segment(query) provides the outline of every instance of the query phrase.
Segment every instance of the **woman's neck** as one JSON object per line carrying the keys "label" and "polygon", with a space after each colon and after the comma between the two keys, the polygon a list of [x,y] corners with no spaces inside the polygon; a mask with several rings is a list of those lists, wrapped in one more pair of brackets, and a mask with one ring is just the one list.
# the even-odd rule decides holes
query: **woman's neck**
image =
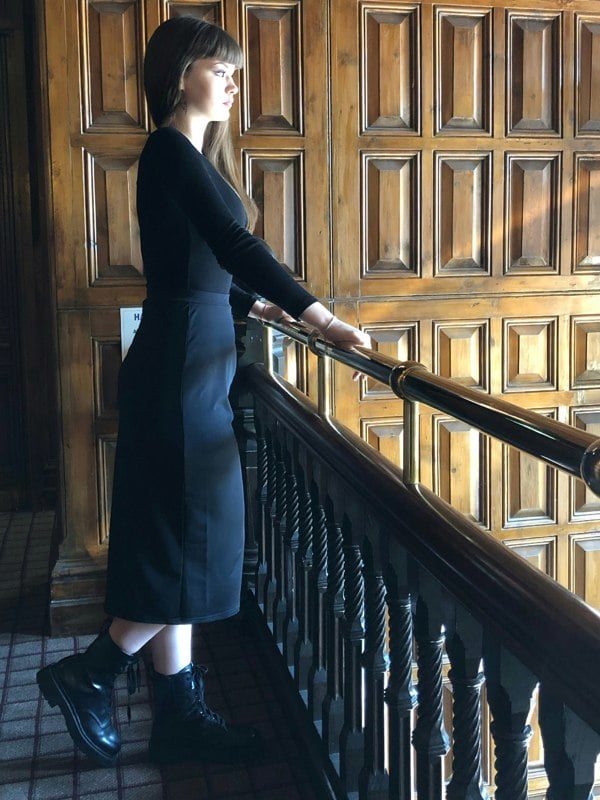
{"label": "woman's neck", "polygon": [[208,123],[204,117],[196,116],[192,116],[182,110],[178,109],[174,114],[168,126],[175,128],[185,135],[200,152],[202,152],[204,137]]}

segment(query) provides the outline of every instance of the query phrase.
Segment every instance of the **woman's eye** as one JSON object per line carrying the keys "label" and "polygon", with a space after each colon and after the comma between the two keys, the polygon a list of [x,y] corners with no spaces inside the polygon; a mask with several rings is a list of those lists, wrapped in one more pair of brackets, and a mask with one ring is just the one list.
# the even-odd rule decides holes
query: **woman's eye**
{"label": "woman's eye", "polygon": [[215,70],[215,72],[214,74],[219,77],[225,77],[225,73],[226,74],[224,70]]}

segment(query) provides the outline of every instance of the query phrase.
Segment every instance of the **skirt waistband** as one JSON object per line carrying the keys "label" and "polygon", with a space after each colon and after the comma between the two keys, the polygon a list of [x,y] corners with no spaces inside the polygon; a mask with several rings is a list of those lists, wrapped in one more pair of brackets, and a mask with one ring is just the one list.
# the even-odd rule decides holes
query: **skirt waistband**
{"label": "skirt waistband", "polygon": [[158,306],[176,303],[209,304],[217,306],[229,306],[229,293],[224,293],[198,290],[174,295],[158,293],[149,294],[144,302],[145,307],[147,303],[150,306],[154,305]]}

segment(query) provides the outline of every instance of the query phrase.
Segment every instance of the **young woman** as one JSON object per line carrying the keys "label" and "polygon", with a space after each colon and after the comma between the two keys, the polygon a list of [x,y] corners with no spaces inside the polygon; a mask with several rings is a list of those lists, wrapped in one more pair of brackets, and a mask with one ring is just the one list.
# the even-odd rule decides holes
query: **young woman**
{"label": "young woman", "polygon": [[51,705],[59,705],[76,745],[100,764],[112,764],[121,746],[112,718],[111,697],[115,678],[134,662],[139,649],[150,642],[153,664],[152,693],[155,706],[149,756],[158,763],[190,758],[209,760],[251,758],[260,750],[259,736],[253,729],[230,725],[205,705],[202,672],[191,660],[191,624],[224,619],[239,611],[244,538],[244,516],[241,472],[228,395],[236,364],[232,311],[270,320],[289,315],[310,324],[339,346],[369,345],[369,337],[339,320],[289,276],[262,241],[250,234],[257,213],[241,184],[235,165],[228,123],[231,108],[238,91],[234,75],[243,62],[239,45],[219,27],[192,17],[178,17],[161,24],[148,43],[144,66],[146,96],[157,130],[150,134],[139,161],[137,204],[147,290],[141,324],[119,374],[120,423],[114,478],[105,610],[113,622],[84,653],[68,657],[38,672],[40,689]]}

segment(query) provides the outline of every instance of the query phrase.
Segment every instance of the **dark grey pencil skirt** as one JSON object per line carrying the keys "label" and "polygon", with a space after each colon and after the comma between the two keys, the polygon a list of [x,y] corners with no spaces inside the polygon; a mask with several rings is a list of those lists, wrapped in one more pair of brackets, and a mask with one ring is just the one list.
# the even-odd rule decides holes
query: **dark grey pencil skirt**
{"label": "dark grey pencil skirt", "polygon": [[119,375],[119,429],[114,476],[105,610],[109,615],[140,622],[173,624],[211,621],[229,617],[239,610],[244,540],[244,508],[239,452],[231,425],[232,415],[228,395],[236,364],[233,320],[228,295],[210,292],[196,292],[182,299],[146,299],[139,328]]}

